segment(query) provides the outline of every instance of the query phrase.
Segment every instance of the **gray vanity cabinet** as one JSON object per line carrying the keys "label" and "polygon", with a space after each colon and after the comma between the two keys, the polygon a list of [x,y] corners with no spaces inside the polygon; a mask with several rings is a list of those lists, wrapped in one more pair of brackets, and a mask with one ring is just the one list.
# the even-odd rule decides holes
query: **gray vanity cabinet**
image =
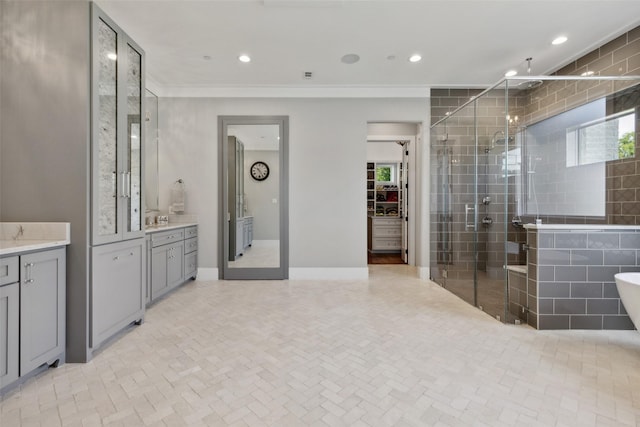
{"label": "gray vanity cabinet", "polygon": [[18,256],[8,258],[0,259],[0,389],[18,379],[19,375],[19,278]]}
{"label": "gray vanity cabinet", "polygon": [[197,237],[197,226],[187,227],[185,231],[185,244],[184,267],[184,280],[195,279],[197,274],[197,248],[198,244]]}
{"label": "gray vanity cabinet", "polygon": [[65,321],[66,269],[65,248],[54,249],[20,256],[21,279],[20,284],[20,376],[24,375],[43,364],[49,363],[65,351]]}
{"label": "gray vanity cabinet", "polygon": [[66,248],[56,248],[1,258],[0,263],[0,392],[16,381],[43,365],[64,362],[65,353],[66,297]]}
{"label": "gray vanity cabinet", "polygon": [[144,317],[145,302],[144,287],[146,271],[144,267],[145,245],[144,238],[112,244],[92,248],[92,277],[93,291],[91,297],[91,314],[92,322],[91,347],[96,348],[104,341],[134,321],[140,323]]}
{"label": "gray vanity cabinet", "polygon": [[154,233],[151,238],[152,245],[151,276],[151,299],[152,301],[184,282],[184,256],[185,252],[184,229],[179,229],[165,232]]}

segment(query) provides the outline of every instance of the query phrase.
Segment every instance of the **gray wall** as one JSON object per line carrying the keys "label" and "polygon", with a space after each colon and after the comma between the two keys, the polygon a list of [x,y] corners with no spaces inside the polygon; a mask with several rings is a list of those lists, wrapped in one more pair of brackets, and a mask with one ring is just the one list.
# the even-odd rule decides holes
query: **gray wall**
{"label": "gray wall", "polygon": [[[245,215],[250,215],[254,217],[253,224],[253,240],[279,240],[279,210],[280,204],[279,185],[280,175],[278,158],[279,154],[277,151],[253,150],[245,150],[244,154],[245,172],[244,182],[245,196],[245,202],[247,207],[247,211]],[[252,178],[250,174],[250,166],[257,161],[264,161],[269,167],[270,173],[268,178],[263,181],[257,181]],[[273,204],[272,199],[276,199],[277,203]]]}
{"label": "gray wall", "polygon": [[[421,122],[428,114],[429,104],[427,99],[281,99],[261,98],[257,99],[197,98],[162,98],[160,104],[160,209],[168,209],[168,188],[179,177],[184,178],[188,186],[189,201],[188,211],[199,215],[199,265],[205,268],[217,268],[218,236],[218,168],[217,115],[287,115],[290,119],[289,158],[290,172],[289,186],[290,222],[290,267],[366,267],[366,176],[363,172],[366,156],[367,122],[382,121],[404,121]],[[428,248],[417,248],[417,264],[428,266]],[[419,234],[428,231],[428,224],[417,226]],[[428,239],[424,235],[420,241],[426,243]]]}
{"label": "gray wall", "polygon": [[89,5],[86,1],[2,1],[2,58],[0,116],[2,120],[0,128],[0,221],[58,221],[71,223],[71,244],[67,249],[67,360],[75,361],[83,358],[86,351],[87,330],[88,232],[89,208],[87,196],[89,192],[89,26],[90,22]]}

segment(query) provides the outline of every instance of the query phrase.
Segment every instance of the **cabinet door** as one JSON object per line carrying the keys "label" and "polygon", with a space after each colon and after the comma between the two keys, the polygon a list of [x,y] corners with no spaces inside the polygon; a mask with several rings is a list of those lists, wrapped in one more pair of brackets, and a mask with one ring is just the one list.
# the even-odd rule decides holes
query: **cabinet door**
{"label": "cabinet door", "polygon": [[152,249],[151,274],[151,299],[152,301],[168,291],[167,268],[169,245],[161,246]]}
{"label": "cabinet door", "polygon": [[197,272],[197,251],[185,255],[184,260],[185,270],[185,274],[184,279],[185,281],[191,278],[195,279]]}
{"label": "cabinet door", "polygon": [[143,127],[141,120],[141,114],[143,106],[143,58],[140,48],[127,39],[125,44],[126,68],[124,73],[126,80],[125,91],[122,95],[125,100],[126,112],[121,125],[124,129],[125,133],[122,138],[123,143],[121,155],[122,162],[121,169],[125,178],[124,188],[125,192],[123,200],[123,217],[124,239],[144,236],[143,223],[142,178],[143,167],[142,156]]}
{"label": "cabinet door", "polygon": [[244,244],[244,219],[237,219],[236,224],[235,236],[236,238],[236,250],[235,254],[236,258],[243,254]]}
{"label": "cabinet door", "polygon": [[144,86],[144,53],[111,19],[94,4],[92,8],[93,18],[92,77],[92,245],[115,242],[144,236],[143,221],[144,210],[142,180],[143,169],[142,154],[144,136],[141,118],[145,100],[142,94]]}
{"label": "cabinet door", "polygon": [[146,273],[145,296],[145,303],[148,304],[151,302],[151,295],[152,273],[151,269],[152,265],[152,245],[151,236],[147,235],[145,238],[146,254]]}
{"label": "cabinet door", "polygon": [[169,288],[173,288],[183,283],[184,279],[184,242],[179,242],[171,246],[168,253],[167,266],[167,280]]}
{"label": "cabinet door", "polygon": [[92,127],[92,176],[93,192],[92,196],[93,214],[93,244],[106,243],[121,239],[121,206],[124,196],[123,186],[126,179],[119,169],[118,156],[120,139],[118,135],[118,113],[120,102],[118,70],[124,55],[119,49],[121,45],[118,27],[107,17],[97,12],[94,6],[93,34]]}
{"label": "cabinet door", "polygon": [[91,345],[94,349],[102,342],[132,322],[142,320],[144,313],[144,294],[145,272],[144,266],[145,244],[144,238],[92,248],[92,291],[91,312],[92,328]]}
{"label": "cabinet door", "polygon": [[19,285],[17,282],[0,287],[0,389],[18,379],[19,355]]}
{"label": "cabinet door", "polygon": [[65,351],[65,311],[66,274],[65,249],[57,249],[20,256],[21,275],[20,290],[20,375],[24,375],[43,364],[51,362]]}

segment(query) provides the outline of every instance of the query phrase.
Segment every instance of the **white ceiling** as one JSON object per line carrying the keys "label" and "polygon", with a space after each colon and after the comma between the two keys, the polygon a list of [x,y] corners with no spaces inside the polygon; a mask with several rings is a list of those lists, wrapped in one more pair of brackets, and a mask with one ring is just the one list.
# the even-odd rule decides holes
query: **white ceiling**
{"label": "white ceiling", "polygon": [[[532,74],[547,74],[640,24],[640,0],[469,0],[377,1],[355,0],[267,0],[201,1],[179,0],[97,0],[98,4],[146,51],[147,74],[151,83],[161,88],[214,88],[230,90],[236,88],[358,88],[483,87],[500,80],[507,69],[517,68],[521,75],[526,74],[526,57],[533,57]],[[358,53],[360,61],[350,66],[339,61],[344,54]],[[570,38],[564,45],[552,46],[551,40],[561,34]],[[406,59],[413,53],[420,53],[424,60],[414,65]],[[241,53],[251,54],[252,62],[245,64],[236,60]],[[304,80],[304,71],[313,71],[314,79]]]}

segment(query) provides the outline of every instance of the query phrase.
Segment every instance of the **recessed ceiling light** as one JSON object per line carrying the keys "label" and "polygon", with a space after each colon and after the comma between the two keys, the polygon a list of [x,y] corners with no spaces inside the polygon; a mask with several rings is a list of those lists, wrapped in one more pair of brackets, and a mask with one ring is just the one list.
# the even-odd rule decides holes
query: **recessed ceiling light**
{"label": "recessed ceiling light", "polygon": [[114,62],[117,58],[117,54],[112,52],[111,52],[107,54],[107,56],[110,60],[114,60]]}
{"label": "recessed ceiling light", "polygon": [[360,59],[359,55],[355,54],[346,54],[341,58],[341,62],[345,63],[346,64],[353,64],[359,61]]}
{"label": "recessed ceiling light", "polygon": [[516,75],[519,73],[515,70],[509,70],[504,74],[506,78],[507,77],[511,77]]}
{"label": "recessed ceiling light", "polygon": [[238,57],[239,61],[244,62],[242,63],[247,63],[251,61],[251,59],[248,55],[244,54]]}
{"label": "recessed ceiling light", "polygon": [[422,58],[421,55],[417,54],[415,54],[411,56],[410,55],[409,60],[410,62],[415,63],[421,61]]}
{"label": "recessed ceiling light", "polygon": [[553,46],[554,45],[559,45],[564,43],[569,39],[565,36],[560,36],[556,38],[552,41]]}

